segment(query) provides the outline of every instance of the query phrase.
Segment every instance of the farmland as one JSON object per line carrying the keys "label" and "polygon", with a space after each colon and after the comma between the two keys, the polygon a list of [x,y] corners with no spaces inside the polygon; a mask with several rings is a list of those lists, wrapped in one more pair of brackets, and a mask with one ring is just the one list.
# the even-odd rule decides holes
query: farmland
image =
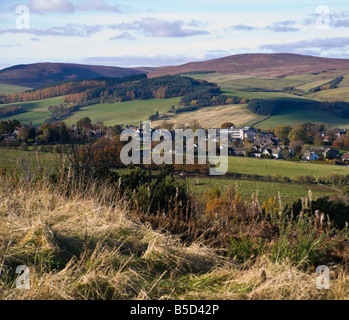
{"label": "farmland", "polygon": [[6,84],[0,84],[0,93],[6,94],[10,94],[25,91],[30,89],[32,88],[17,86]]}
{"label": "farmland", "polygon": [[333,116],[322,112],[301,110],[291,109],[285,109],[277,114],[272,116],[261,122],[256,125],[256,128],[265,129],[272,127],[273,128],[280,125],[294,125],[298,123],[309,122],[313,123],[326,124],[332,127],[345,128],[349,128],[349,119],[345,119]]}
{"label": "farmland", "polygon": [[195,111],[179,113],[179,114],[171,116],[167,116],[161,120],[157,121],[152,124],[156,126],[159,125],[165,120],[174,123],[175,127],[179,124],[189,125],[191,121],[196,120],[205,128],[214,128],[218,127],[223,123],[227,121],[233,122],[236,126],[240,126],[249,125],[256,122],[264,119],[266,117],[257,115],[248,110],[246,105],[229,105],[225,106],[206,107]]}
{"label": "farmland", "polygon": [[271,197],[278,197],[279,193],[283,204],[281,205],[291,204],[299,199],[306,197],[310,190],[314,198],[334,195],[338,193],[328,187],[317,185],[281,183],[273,182],[254,181],[234,180],[236,179],[210,178],[188,178],[188,180],[191,190],[195,193],[202,195],[203,193],[216,188],[223,193],[227,187],[233,186],[242,197],[243,201],[249,201],[253,197],[257,196],[257,198],[261,203]]}
{"label": "farmland", "polygon": [[159,114],[167,112],[171,107],[172,105],[177,106],[180,98],[171,98],[169,99],[159,99],[137,100],[118,103],[114,103],[100,104],[87,106],[82,108],[67,119],[66,120],[67,123],[75,122],[83,117],[89,117],[93,122],[102,121],[106,125],[124,124],[125,125],[137,125],[142,120],[147,120],[150,115],[155,114],[158,110]]}
{"label": "farmland", "polygon": [[229,172],[233,172],[245,174],[256,174],[263,175],[267,174],[273,176],[277,175],[286,176],[292,178],[299,175],[312,175],[317,178],[331,174],[349,174],[349,167],[345,166],[340,166],[320,164],[316,164],[312,163],[291,161],[277,160],[261,159],[241,157],[229,157]]}
{"label": "farmland", "polygon": [[38,125],[43,123],[50,115],[47,108],[51,105],[57,105],[63,103],[65,97],[56,97],[52,98],[43,100],[27,102],[21,102],[4,105],[3,104],[0,108],[6,106],[14,105],[15,106],[20,106],[27,110],[27,112],[6,118],[2,118],[1,120],[6,120],[15,118],[16,119],[23,123],[28,123],[30,122],[34,125]]}

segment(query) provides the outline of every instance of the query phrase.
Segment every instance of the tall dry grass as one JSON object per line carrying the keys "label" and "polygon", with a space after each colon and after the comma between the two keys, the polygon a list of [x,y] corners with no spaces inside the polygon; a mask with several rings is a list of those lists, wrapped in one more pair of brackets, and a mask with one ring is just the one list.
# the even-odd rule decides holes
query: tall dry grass
{"label": "tall dry grass", "polygon": [[[108,186],[97,186],[92,184],[83,189],[75,189],[68,193],[64,188],[56,188],[44,178],[33,181],[26,181],[17,175],[10,177],[3,175],[0,179],[0,299],[345,299],[349,298],[349,276],[344,267],[339,266],[331,272],[331,290],[317,290],[315,284],[317,275],[314,270],[305,271],[286,259],[279,261],[272,260],[267,254],[241,262],[223,256],[219,250],[211,248],[199,240],[192,239],[189,244],[184,245],[179,236],[171,234],[162,228],[154,229],[151,220],[147,221],[144,216],[140,219],[133,213],[129,212],[127,204],[122,198],[112,198],[113,192]],[[30,270],[30,290],[15,289],[15,268],[19,265],[27,265]]]}

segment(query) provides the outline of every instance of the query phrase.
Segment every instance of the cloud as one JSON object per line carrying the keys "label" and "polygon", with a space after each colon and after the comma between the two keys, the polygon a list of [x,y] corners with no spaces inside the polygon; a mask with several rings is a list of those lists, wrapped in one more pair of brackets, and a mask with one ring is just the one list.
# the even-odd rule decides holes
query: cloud
{"label": "cloud", "polygon": [[265,29],[268,30],[275,32],[295,32],[299,31],[299,29],[291,26],[296,24],[295,21],[287,20],[285,21],[277,22],[271,25],[266,27]]}
{"label": "cloud", "polygon": [[332,23],[331,25],[336,28],[345,27],[349,27],[349,19],[342,19],[344,20],[338,19],[340,20],[337,20],[333,22]]}
{"label": "cloud", "polygon": [[135,39],[129,32],[125,32],[117,36],[111,38],[108,40],[133,40]]}
{"label": "cloud", "polygon": [[312,50],[317,49],[325,51],[336,49],[343,49],[349,46],[349,37],[337,37],[333,38],[317,38],[308,40],[304,40],[296,42],[283,43],[273,44],[269,44],[263,45],[258,48],[270,50],[273,52],[283,52],[292,53],[303,52],[306,50]]}
{"label": "cloud", "polygon": [[245,25],[239,24],[241,25],[237,25],[229,27],[228,30],[232,30],[245,31],[252,31],[257,29],[259,28],[247,25]]}
{"label": "cloud", "polygon": [[90,26],[86,25],[70,24],[60,27],[53,27],[45,29],[10,29],[0,30],[0,34],[10,33],[15,34],[29,34],[37,36],[54,36],[77,37],[89,37],[94,34],[102,30],[104,26],[98,25],[94,25]]}
{"label": "cloud", "polygon": [[148,56],[144,55],[128,55],[117,57],[91,57],[84,59],[83,63],[91,64],[104,65],[118,66],[129,67],[152,66],[159,66],[176,65],[183,64],[188,62],[199,61],[199,59],[192,57],[185,56],[180,54],[172,55],[173,56],[165,55]]}
{"label": "cloud", "polygon": [[210,34],[207,31],[198,29],[188,28],[183,21],[179,20],[173,21],[174,22],[160,20],[156,18],[143,18],[142,20],[131,22],[133,23],[127,23],[117,24],[112,26],[113,29],[126,30],[138,30],[144,32],[147,36],[154,37],[187,37],[199,35]]}
{"label": "cloud", "polygon": [[71,1],[65,0],[31,0],[29,3],[29,7],[32,12],[41,14],[49,12],[68,13],[72,13],[76,11],[101,11],[116,12],[121,13],[120,6],[118,5],[111,5],[107,4],[104,0],[99,0],[79,1],[75,6]]}
{"label": "cloud", "polygon": [[232,26],[226,29],[226,31],[234,30],[235,31],[246,31],[263,30],[267,30],[275,32],[294,32],[299,31],[299,29],[291,26],[296,24],[296,22],[291,20],[287,20],[285,21],[277,22],[271,25],[261,28],[256,27],[248,25],[241,24]]}
{"label": "cloud", "polygon": [[31,11],[37,13],[54,12],[67,13],[71,13],[75,11],[75,7],[70,1],[62,0],[31,0],[29,3],[29,7]]}
{"label": "cloud", "polygon": [[109,11],[121,13],[120,6],[118,5],[110,5],[106,4],[103,0],[93,0],[89,1],[79,1],[76,6],[76,10],[83,11],[93,10],[100,11]]}

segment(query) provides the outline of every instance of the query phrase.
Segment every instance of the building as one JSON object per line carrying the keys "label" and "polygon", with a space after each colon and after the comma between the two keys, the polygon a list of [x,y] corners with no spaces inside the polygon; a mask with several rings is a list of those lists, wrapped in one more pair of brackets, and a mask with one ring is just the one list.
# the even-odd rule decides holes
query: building
{"label": "building", "polygon": [[261,153],[264,155],[266,155],[274,157],[276,159],[281,159],[282,157],[282,153],[281,149],[272,149],[268,148],[270,149],[266,149]]}
{"label": "building", "polygon": [[338,150],[330,148],[318,147],[313,147],[308,151],[312,152],[317,153],[315,154],[321,155],[325,158],[333,159],[339,156],[339,154],[340,154]]}
{"label": "building", "polygon": [[246,139],[246,138],[250,140],[255,139],[256,135],[258,132],[257,130],[249,127],[240,128],[236,128],[232,127],[231,129],[228,129],[229,135],[230,136],[232,140],[242,140]]}
{"label": "building", "polygon": [[344,155],[343,153],[342,160],[343,161],[349,161],[349,153],[345,153]]}
{"label": "building", "polygon": [[307,152],[303,155],[303,159],[306,160],[310,161],[319,160],[319,156],[314,152]]}

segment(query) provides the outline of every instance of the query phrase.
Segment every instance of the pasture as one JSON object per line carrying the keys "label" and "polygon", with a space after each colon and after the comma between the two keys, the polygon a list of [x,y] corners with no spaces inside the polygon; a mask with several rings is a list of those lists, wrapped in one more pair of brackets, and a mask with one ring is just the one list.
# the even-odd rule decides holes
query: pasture
{"label": "pasture", "polygon": [[18,86],[6,84],[0,84],[0,93],[7,94],[11,94],[20,92],[28,90],[32,89],[31,88]]}
{"label": "pasture", "polygon": [[168,99],[159,99],[137,100],[115,103],[97,104],[84,107],[65,120],[66,124],[73,123],[83,117],[89,117],[92,121],[94,123],[98,121],[104,122],[104,124],[110,126],[118,124],[131,125],[138,125],[141,121],[148,120],[149,116],[156,113],[158,110],[159,114],[165,113],[170,110],[172,105],[178,108],[178,103],[181,98],[172,98]]}
{"label": "pasture", "polygon": [[312,192],[313,198],[335,195],[337,193],[329,188],[324,186],[307,184],[296,184],[272,182],[254,181],[239,180],[224,178],[188,178],[189,186],[192,192],[202,195],[206,192],[215,188],[219,189],[223,194],[227,188],[233,186],[237,192],[241,195],[244,201],[249,201],[253,197],[257,196],[260,203],[267,200],[268,198],[277,197],[279,193],[283,204],[281,205],[291,204],[297,200],[308,196],[309,190]]}
{"label": "pasture", "polygon": [[4,118],[1,118],[1,120],[17,119],[21,122],[26,124],[31,122],[34,125],[38,125],[44,123],[45,120],[50,117],[50,113],[48,112],[48,108],[51,104],[53,106],[61,104],[64,102],[64,96],[56,97],[43,100],[34,101],[28,102],[20,102],[9,104],[3,105],[2,104],[0,108],[3,107],[12,105],[16,106],[20,106],[26,109],[27,112],[20,114]]}
{"label": "pasture", "polygon": [[273,176],[277,175],[286,176],[292,178],[301,175],[312,175],[317,178],[331,174],[349,174],[349,166],[341,166],[321,164],[311,163],[305,162],[289,161],[270,159],[262,159],[242,157],[229,157],[228,167],[228,171],[231,172],[246,174],[256,174],[264,176],[269,175]]}
{"label": "pasture", "polygon": [[274,115],[259,123],[255,126],[256,128],[265,129],[272,127],[273,128],[280,125],[294,125],[298,123],[310,122],[313,123],[326,124],[332,127],[345,128],[349,128],[349,119],[345,119],[334,116],[323,112],[292,109],[287,108],[278,114]]}

